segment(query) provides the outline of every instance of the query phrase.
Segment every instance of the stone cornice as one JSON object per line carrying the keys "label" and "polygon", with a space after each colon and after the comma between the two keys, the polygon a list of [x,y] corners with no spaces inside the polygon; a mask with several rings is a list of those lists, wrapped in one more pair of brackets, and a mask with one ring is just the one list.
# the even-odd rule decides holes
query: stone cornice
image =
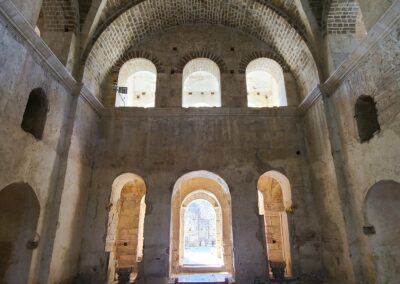
{"label": "stone cornice", "polygon": [[389,34],[393,29],[395,25],[400,19],[400,0],[396,0],[375,25],[371,29],[366,37],[361,43],[331,75],[325,82],[323,85],[315,87],[303,100],[299,106],[300,113],[304,114],[322,94],[329,96],[333,94],[355,69],[357,69],[363,61],[383,38]]}
{"label": "stone cornice", "polygon": [[63,64],[59,60],[47,45],[36,33],[31,25],[26,20],[22,14],[10,0],[0,0],[0,13],[13,29],[27,44],[37,55],[42,60],[43,64],[66,89],[73,95],[81,95],[88,104],[92,107],[95,112],[99,113],[104,108],[94,95],[84,86],[77,82]]}
{"label": "stone cornice", "polygon": [[300,104],[298,108],[299,108],[299,112],[304,115],[307,111],[322,94],[321,85],[318,84],[306,97]]}
{"label": "stone cornice", "polygon": [[252,117],[250,116],[258,117],[271,118],[275,117],[277,118],[281,117],[296,118],[299,113],[297,107],[293,107],[265,108],[257,109],[245,107],[241,108],[228,108],[224,107],[214,108],[183,108],[179,107],[163,108],[153,108],[149,109],[128,107],[126,108],[105,108],[101,115],[105,117],[124,118],[156,118],[179,117],[191,117],[195,118],[202,117],[236,117],[241,116]]}
{"label": "stone cornice", "polygon": [[56,78],[72,93],[76,90],[77,82],[71,75],[64,66],[46,44],[36,33],[33,28],[26,20],[22,14],[15,6],[10,0],[0,0],[0,12],[13,28],[43,61]]}
{"label": "stone cornice", "polygon": [[101,114],[101,113],[104,109],[104,107],[102,103],[98,100],[96,96],[94,96],[90,90],[84,85],[82,85],[82,87],[80,90],[80,96],[97,114]]}

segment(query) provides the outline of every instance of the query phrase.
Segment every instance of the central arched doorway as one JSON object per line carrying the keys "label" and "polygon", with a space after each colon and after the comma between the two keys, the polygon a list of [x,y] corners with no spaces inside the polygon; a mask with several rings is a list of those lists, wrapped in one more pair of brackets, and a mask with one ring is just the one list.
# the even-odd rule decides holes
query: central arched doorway
{"label": "central arched doorway", "polygon": [[216,174],[206,171],[195,171],[186,174],[179,178],[175,184],[171,202],[171,228],[170,251],[170,278],[182,281],[192,281],[191,276],[196,276],[201,275],[202,279],[206,279],[209,274],[233,281],[234,277],[233,246],[231,206],[231,199],[229,189],[224,180]]}

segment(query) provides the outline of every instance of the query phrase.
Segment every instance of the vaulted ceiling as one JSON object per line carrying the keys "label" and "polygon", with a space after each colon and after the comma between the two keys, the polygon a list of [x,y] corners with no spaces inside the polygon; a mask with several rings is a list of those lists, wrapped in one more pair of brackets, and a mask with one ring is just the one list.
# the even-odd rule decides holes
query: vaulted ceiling
{"label": "vaulted ceiling", "polygon": [[[317,47],[315,39],[321,31],[331,33],[350,33],[355,32],[355,24],[359,10],[356,0],[43,0],[42,16],[45,30],[56,31],[69,31],[73,30],[82,33],[82,59],[85,63],[84,80],[98,87],[117,61],[121,59],[128,50],[137,43],[149,36],[168,28],[184,24],[215,24],[237,29],[264,41],[283,58],[284,62],[297,78],[303,91],[307,92],[318,82],[319,74],[317,66]],[[311,29],[312,23],[316,23],[317,28]],[[304,13],[308,9],[312,13]]]}

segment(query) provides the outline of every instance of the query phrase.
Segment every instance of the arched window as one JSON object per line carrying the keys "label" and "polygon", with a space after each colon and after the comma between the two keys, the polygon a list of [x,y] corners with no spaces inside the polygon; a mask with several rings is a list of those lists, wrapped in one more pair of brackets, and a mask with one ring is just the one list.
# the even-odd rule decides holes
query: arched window
{"label": "arched window", "polygon": [[122,66],[119,72],[115,106],[118,107],[141,107],[146,108],[151,107],[155,107],[155,96],[156,88],[157,70],[155,65],[150,60],[141,58],[136,58],[128,61]]}
{"label": "arched window", "polygon": [[275,171],[271,171],[262,175],[258,181],[259,213],[264,216],[265,235],[267,252],[266,250],[266,256],[269,261],[269,268],[270,274],[274,274],[275,278],[292,276],[292,265],[290,243],[288,219],[286,211],[291,210],[292,204],[290,186],[288,179],[283,175]]}
{"label": "arched window", "polygon": [[146,186],[142,178],[134,174],[126,173],[116,178],[112,186],[107,233],[106,246],[105,250],[110,253],[108,271],[108,277],[110,284],[117,279],[117,274],[122,275],[130,274],[130,278],[133,282],[136,279],[138,271],[138,263],[142,261],[143,253],[143,238],[144,222],[146,206],[145,202]]}
{"label": "arched window", "polygon": [[357,122],[358,134],[361,142],[365,142],[369,140],[373,137],[374,133],[380,130],[380,126],[378,122],[377,111],[375,102],[372,97],[363,95],[357,99],[355,106],[355,118]]}
{"label": "arched window", "polygon": [[248,107],[253,107],[257,108],[266,107],[272,107],[287,106],[287,101],[284,78],[283,71],[280,65],[274,60],[266,58],[258,58],[249,63],[246,69],[246,77],[247,89]]}
{"label": "arched window", "polygon": [[198,58],[190,61],[186,64],[183,70],[183,83],[182,106],[185,107],[221,107],[220,75],[220,71],[218,65],[210,59],[204,58]]}
{"label": "arched window", "polygon": [[0,190],[0,222],[1,226],[0,233],[0,275],[1,283],[28,283],[33,251],[39,244],[39,238],[36,231],[40,212],[40,205],[35,193],[31,187],[25,183],[14,183]]}
{"label": "arched window", "polygon": [[178,179],[174,186],[171,203],[171,232],[170,255],[170,278],[185,282],[191,282],[195,279],[190,278],[192,274],[203,274],[203,277],[207,277],[206,274],[213,273],[217,278],[233,280],[234,276],[233,253],[233,245],[231,211],[231,200],[228,186],[222,178],[210,172],[204,171],[195,171],[184,175]]}
{"label": "arched window", "polygon": [[373,283],[397,283],[400,276],[400,245],[399,241],[400,237],[400,226],[398,226],[400,219],[400,183],[394,181],[387,180],[380,181],[371,187],[366,196],[364,209],[365,219],[364,233],[369,236],[369,243],[371,247],[372,257],[375,263],[375,274],[377,278]]}
{"label": "arched window", "polygon": [[42,138],[47,116],[48,108],[48,101],[47,97],[45,93],[41,88],[37,88],[30,93],[21,124],[21,128],[25,131],[31,133],[35,138],[40,139]]}

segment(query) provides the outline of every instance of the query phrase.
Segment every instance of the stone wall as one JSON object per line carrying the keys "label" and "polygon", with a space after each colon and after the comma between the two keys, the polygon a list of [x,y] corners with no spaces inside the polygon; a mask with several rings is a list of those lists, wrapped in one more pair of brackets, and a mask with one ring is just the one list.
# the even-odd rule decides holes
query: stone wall
{"label": "stone wall", "polygon": [[[400,22],[398,21],[390,27],[386,27],[391,30],[375,47],[371,49],[352,73],[329,99],[328,104],[331,114],[334,118],[332,127],[337,134],[333,139],[334,147],[337,152],[337,172],[342,175],[344,188],[340,188],[342,205],[344,209],[349,241],[352,245],[351,251],[354,269],[359,277],[359,281],[365,283],[374,283],[374,265],[369,248],[367,236],[363,234],[362,228],[364,224],[364,199],[369,189],[377,182],[383,180],[391,180],[399,182],[400,170],[399,166],[400,160],[400,152],[398,146],[400,142],[400,85],[399,81],[400,75],[400,38],[399,34]],[[360,143],[357,128],[354,109],[356,100],[361,94],[373,97],[376,103],[381,130],[368,142]]]}
{"label": "stone wall", "polygon": [[[14,13],[11,23],[0,15],[0,44],[1,48],[0,61],[2,67],[0,73],[0,107],[1,111],[0,118],[2,124],[0,136],[0,190],[13,182],[24,182],[32,187],[40,203],[40,214],[36,231],[40,239],[38,248],[33,251],[29,281],[43,283],[69,281],[76,273],[78,258],[82,210],[90,177],[90,167],[91,141],[86,138],[93,135],[92,123],[96,118],[92,109],[82,100],[77,97],[69,83],[73,81],[72,77],[60,79],[63,70],[49,69],[51,65],[61,67],[54,61],[46,63],[42,53],[51,58],[51,52],[44,47],[31,26],[24,22],[21,14]],[[38,140],[21,129],[21,122],[30,91],[39,87],[46,93],[49,103],[49,109],[42,139]],[[24,30],[18,32],[12,27],[16,22],[24,26]],[[54,268],[64,264],[63,271]],[[57,273],[54,277],[49,275],[51,271]],[[33,48],[38,43],[39,49]]]}
{"label": "stone wall", "polygon": [[[365,206],[365,197],[372,186],[380,181],[386,180],[399,181],[399,124],[400,119],[399,93],[400,87],[398,79],[400,75],[399,62],[399,34],[398,3],[392,7],[393,11],[383,18],[359,46],[355,46],[354,53],[343,59],[343,65],[332,76],[322,88],[327,95],[323,99],[319,99],[305,114],[306,135],[310,161],[313,169],[312,179],[315,199],[322,205],[320,209],[324,264],[333,284],[340,280],[346,283],[384,283],[377,280],[376,270],[379,260],[371,251],[370,241],[374,236],[364,234],[363,227],[367,223],[364,218]],[[355,104],[360,95],[372,96],[376,102],[381,130],[368,142],[360,143],[355,116]],[[399,276],[395,269],[387,268],[386,279],[395,279]],[[353,70],[340,77],[348,69]]]}
{"label": "stone wall", "polygon": [[265,276],[267,265],[264,257],[263,218],[258,213],[257,179],[265,172],[272,169],[279,171],[288,177],[291,184],[293,200],[297,207],[289,222],[292,241],[294,273],[298,275],[319,272],[321,268],[320,261],[320,244],[317,212],[311,195],[303,137],[302,126],[293,108],[269,109],[260,110],[240,109],[235,111],[227,109],[117,109],[108,111],[102,118],[95,157],[93,177],[88,207],[85,237],[82,249],[81,273],[99,281],[106,278],[107,256],[105,252],[105,238],[111,187],[114,179],[122,173],[131,172],[143,177],[147,186],[146,204],[148,208],[144,225],[144,258],[139,277],[146,276],[148,281],[155,278],[154,283],[167,283],[169,262],[171,198],[172,188],[176,180],[185,173],[195,170],[204,169],[220,175],[228,184],[232,198],[233,237],[234,241],[236,279],[239,284],[252,283],[255,276]]}

